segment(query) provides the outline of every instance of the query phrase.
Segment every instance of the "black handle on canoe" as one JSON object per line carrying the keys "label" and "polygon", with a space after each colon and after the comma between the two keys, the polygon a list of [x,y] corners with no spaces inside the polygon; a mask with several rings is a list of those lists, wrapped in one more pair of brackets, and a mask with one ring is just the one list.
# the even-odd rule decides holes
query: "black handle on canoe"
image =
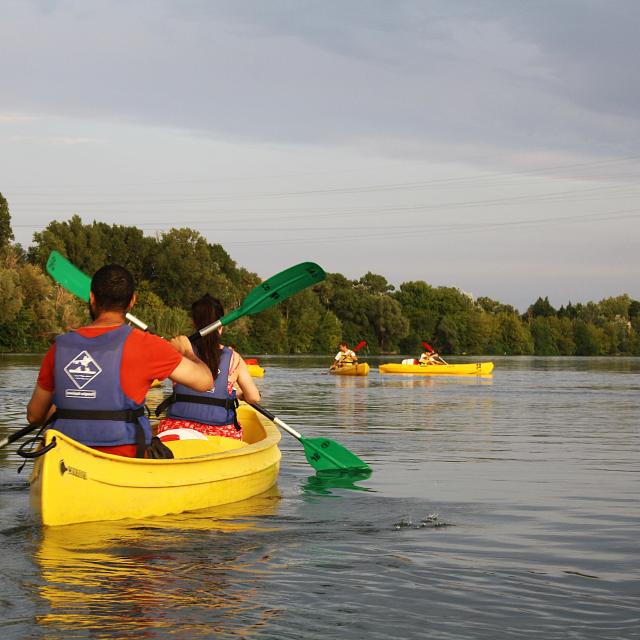
{"label": "black handle on canoe", "polygon": [[30,424],[25,427],[12,434],[5,438],[0,441],[0,449],[12,443],[26,435],[30,433],[40,426],[37,424]]}

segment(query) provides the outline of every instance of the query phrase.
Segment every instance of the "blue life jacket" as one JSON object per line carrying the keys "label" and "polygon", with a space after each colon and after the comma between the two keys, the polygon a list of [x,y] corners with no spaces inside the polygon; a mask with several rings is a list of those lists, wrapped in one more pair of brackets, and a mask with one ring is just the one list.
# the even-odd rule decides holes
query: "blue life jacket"
{"label": "blue life jacket", "polygon": [[236,424],[236,407],[238,403],[236,397],[236,391],[228,392],[228,379],[233,350],[224,346],[221,351],[218,371],[213,388],[206,392],[198,392],[182,384],[175,384],[172,395],[156,409],[156,416],[168,406],[167,414],[169,418],[189,420],[195,422],[216,426]]}
{"label": "blue life jacket", "polygon": [[144,405],[126,396],[122,389],[120,373],[124,343],[133,329],[128,324],[89,339],[74,331],[56,337],[54,373],[54,392],[53,401],[56,406],[56,412],[51,423],[54,428],[84,445],[104,447],[131,444],[138,445],[138,456],[142,458],[144,446],[151,441],[151,429],[148,419],[144,414]]}

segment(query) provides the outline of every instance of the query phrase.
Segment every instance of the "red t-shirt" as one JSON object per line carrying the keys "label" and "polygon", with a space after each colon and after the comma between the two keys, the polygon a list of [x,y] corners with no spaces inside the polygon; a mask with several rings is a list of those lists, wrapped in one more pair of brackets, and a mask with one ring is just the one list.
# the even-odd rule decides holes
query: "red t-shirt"
{"label": "red t-shirt", "polygon": [[[155,335],[144,332],[134,328],[126,340],[123,349],[120,377],[122,389],[126,396],[138,403],[142,403],[154,379],[163,380],[171,374],[181,361],[182,356],[169,342]],[[37,382],[43,390],[54,392],[54,374],[55,342],[50,348],[43,359]],[[76,330],[80,335],[88,338],[95,337],[119,327],[83,327]]]}

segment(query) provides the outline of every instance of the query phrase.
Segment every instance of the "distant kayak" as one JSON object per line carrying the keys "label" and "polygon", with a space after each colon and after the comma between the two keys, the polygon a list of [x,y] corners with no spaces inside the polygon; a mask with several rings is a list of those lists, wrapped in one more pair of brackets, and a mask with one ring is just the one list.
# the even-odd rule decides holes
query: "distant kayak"
{"label": "distant kayak", "polygon": [[368,376],[370,368],[367,363],[359,363],[357,364],[345,365],[334,369],[329,372],[335,375],[358,376]]}
{"label": "distant kayak", "polygon": [[424,375],[487,375],[491,373],[494,367],[494,362],[484,362],[482,363],[448,364],[444,365],[433,364],[429,365],[392,363],[380,365],[379,372],[383,374],[401,374]]}
{"label": "distant kayak", "polygon": [[249,373],[252,377],[264,377],[265,372],[264,368],[257,364],[247,364],[247,368]]}

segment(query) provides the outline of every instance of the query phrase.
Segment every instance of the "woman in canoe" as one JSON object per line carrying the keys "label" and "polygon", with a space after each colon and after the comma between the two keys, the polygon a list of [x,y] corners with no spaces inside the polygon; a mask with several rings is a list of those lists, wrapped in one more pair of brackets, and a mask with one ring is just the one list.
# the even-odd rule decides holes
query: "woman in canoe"
{"label": "woman in canoe", "polygon": [[335,357],[333,362],[329,370],[334,370],[335,368],[357,364],[358,359],[355,351],[351,350],[346,342],[341,342],[339,345],[339,350]]}
{"label": "woman in canoe", "polygon": [[[203,393],[196,392],[180,384],[174,385],[173,394],[156,409],[156,416],[167,407],[167,417],[160,421],[157,431],[159,436],[165,431],[183,428],[193,429],[205,435],[224,436],[242,440],[242,430],[236,418],[236,407],[240,398],[251,404],[260,400],[260,394],[250,374],[244,361],[236,351],[219,343],[222,327],[201,339],[194,347],[194,351],[209,366],[215,383],[212,389]],[[224,316],[224,311],[220,301],[206,294],[192,304],[191,313],[195,328],[199,330]]]}

